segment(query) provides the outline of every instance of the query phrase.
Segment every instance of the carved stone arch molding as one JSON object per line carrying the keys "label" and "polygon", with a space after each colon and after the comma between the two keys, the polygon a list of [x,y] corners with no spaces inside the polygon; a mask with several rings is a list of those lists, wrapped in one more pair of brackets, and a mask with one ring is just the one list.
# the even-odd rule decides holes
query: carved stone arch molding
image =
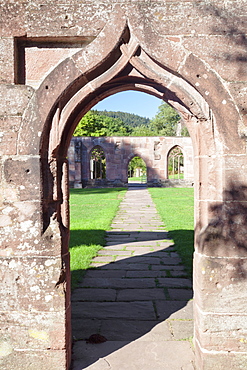
{"label": "carved stone arch molding", "polygon": [[[130,90],[142,91],[156,96],[166,101],[180,112],[185,120],[195,145],[197,141],[197,129],[207,134],[207,149],[215,153],[213,142],[219,136],[224,140],[223,151],[227,150],[227,142],[237,141],[236,147],[239,152],[238,123],[241,128],[241,120],[232,98],[214,71],[201,60],[186,50],[177,47],[175,43],[166,39],[164,47],[167,47],[167,42],[172,51],[177,57],[176,69],[172,70],[168,66],[169,60],[162,59],[161,53],[155,58],[156,51],[152,49],[152,45],[146,45],[149,50],[145,51],[138,39],[137,31],[133,32],[132,28],[124,15],[112,13],[112,18],[94,41],[85,48],[64,61],[59,65],[48,75],[34,95],[25,114],[18,144],[18,154],[36,153],[46,151],[49,145],[49,152],[52,156],[58,149],[61,143],[65,144],[66,150],[72,133],[80,118],[94,105],[99,101],[119,91]],[[227,103],[228,116],[232,123],[232,131],[226,130],[226,122],[221,119]],[[26,142],[25,138],[30,125],[36,121],[37,130],[33,133],[33,140]],[[215,96],[220,94],[221,107]],[[34,115],[33,109],[34,105],[38,107]],[[213,94],[216,89],[218,94]]]}

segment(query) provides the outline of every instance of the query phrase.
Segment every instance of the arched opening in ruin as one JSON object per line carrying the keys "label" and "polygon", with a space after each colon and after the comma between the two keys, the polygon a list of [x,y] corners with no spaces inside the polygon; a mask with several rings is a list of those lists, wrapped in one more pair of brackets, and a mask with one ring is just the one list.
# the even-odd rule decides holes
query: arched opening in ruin
{"label": "arched opening in ruin", "polygon": [[184,179],[184,157],[182,149],[177,145],[176,145],[169,151],[167,160],[168,166],[167,171],[167,175],[168,179],[177,180]]}
{"label": "arched opening in ruin", "polygon": [[146,184],[147,182],[147,167],[145,162],[142,158],[138,156],[135,156],[129,161],[128,166],[128,183],[130,184],[137,183]]}
{"label": "arched opening in ruin", "polygon": [[90,157],[90,179],[93,180],[97,180],[97,179],[101,180],[106,178],[106,159],[104,151],[102,147],[98,145],[91,150]]}
{"label": "arched opening in ruin", "polygon": [[[34,98],[37,107],[36,116],[32,111],[32,101],[25,117],[26,123],[21,127],[18,154],[35,153],[40,148],[42,188],[42,237],[49,247],[51,259],[56,254],[61,261],[60,276],[56,284],[59,315],[67,325],[62,328],[65,340],[64,345],[67,355],[67,368],[70,362],[71,346],[70,302],[70,274],[68,244],[69,239],[68,168],[66,156],[72,134],[81,117],[99,101],[117,92],[131,89],[152,94],[166,101],[178,111],[185,121],[194,145],[195,165],[195,209],[196,237],[208,224],[210,217],[207,197],[205,192],[215,189],[214,200],[222,199],[222,191],[224,184],[223,172],[221,171],[224,152],[230,148],[239,152],[239,141],[237,125],[238,117],[228,93],[215,74],[202,62],[192,55],[185,55],[174,47],[175,42],[165,41],[176,56],[181,54],[181,59],[176,63],[167,59],[156,46],[152,47],[136,37],[124,18],[119,21],[117,28],[113,21],[88,47],[62,62],[43,82]],[[232,121],[231,130],[226,129],[223,118],[226,101],[228,104],[228,109],[233,115],[229,117]],[[225,103],[213,102],[214,85],[220,93],[220,99]],[[200,289],[200,282],[197,281],[196,294]],[[197,239],[197,252],[201,247]],[[30,130],[30,125],[35,126],[36,130]],[[197,340],[199,335],[196,330]]]}
{"label": "arched opening in ruin", "polygon": [[[92,107],[99,97],[103,98],[115,93],[117,91],[125,91],[131,88],[136,90],[154,94],[158,97],[164,96],[164,90],[162,86],[148,79],[144,79],[137,77],[122,77],[116,79],[116,87],[114,87],[114,83],[111,81],[110,85],[104,83],[101,86],[102,92],[98,91],[98,95],[96,92],[91,97],[91,92],[87,94],[86,99],[80,99],[78,108],[74,107],[73,96],[71,99],[64,107],[64,112],[60,111],[60,107],[58,112],[56,108],[54,118],[56,117],[56,110],[59,117],[58,124],[64,126],[64,129],[62,135],[57,143],[57,147],[52,146],[56,143],[49,142],[50,146],[49,150],[51,158],[45,158],[45,162],[48,159],[48,171],[51,171],[53,177],[59,181],[54,185],[58,195],[56,205],[58,206],[61,225],[63,253],[62,254],[62,266],[63,270],[69,273],[69,265],[66,256],[68,252],[69,221],[68,216],[68,205],[65,204],[68,199],[68,190],[66,178],[67,168],[67,162],[62,158],[65,158],[67,154],[65,148],[67,148],[72,134],[72,129],[79,121],[83,114]],[[67,332],[67,345],[68,356],[70,356],[71,343],[69,339],[71,335],[70,317],[68,312],[68,315],[66,319],[68,331]],[[51,208],[55,206],[53,202],[48,201],[49,207],[49,214],[44,207],[44,221],[46,221],[45,230],[50,223],[50,214],[53,213]],[[53,118],[53,123],[51,126],[51,131],[50,135],[53,136],[52,130],[56,129],[54,125],[55,122]],[[69,287],[67,287],[66,295],[68,300],[70,294],[69,291]],[[193,117],[189,116],[188,124],[193,121]],[[84,109],[82,107],[82,102],[85,101]],[[44,198],[45,199],[50,196],[48,193]],[[79,109],[80,109],[76,115],[75,112]],[[46,165],[42,166],[45,170]],[[70,103],[73,105],[69,108]],[[78,93],[75,97],[78,98]],[[62,202],[59,201],[60,198]]]}

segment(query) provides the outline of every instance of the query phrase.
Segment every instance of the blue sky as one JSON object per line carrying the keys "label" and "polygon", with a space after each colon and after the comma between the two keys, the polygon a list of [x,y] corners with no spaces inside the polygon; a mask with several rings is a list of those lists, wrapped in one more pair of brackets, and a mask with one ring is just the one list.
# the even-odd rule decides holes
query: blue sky
{"label": "blue sky", "polygon": [[115,111],[121,111],[129,113],[133,113],[144,117],[153,118],[156,114],[158,110],[158,106],[162,103],[162,100],[155,97],[151,95],[145,93],[134,91],[126,91],[124,92],[117,93],[103,100],[94,106],[92,109],[100,110]]}

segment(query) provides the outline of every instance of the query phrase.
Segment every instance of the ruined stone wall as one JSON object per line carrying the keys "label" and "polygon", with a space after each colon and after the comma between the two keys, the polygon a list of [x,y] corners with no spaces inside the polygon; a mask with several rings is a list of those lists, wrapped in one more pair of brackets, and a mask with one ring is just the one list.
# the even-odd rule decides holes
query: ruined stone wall
{"label": "ruined stone wall", "polygon": [[1,1],[0,8],[0,204],[1,324],[0,353],[1,368],[5,370],[62,369],[68,368],[70,361],[70,306],[68,236],[69,228],[67,162],[67,151],[73,130],[81,117],[98,101],[116,92],[131,89],[152,94],[168,102],[182,115],[190,132],[194,150],[195,176],[195,218],[196,230],[194,271],[195,311],[195,339],[196,365],[198,369],[245,369],[247,360],[246,279],[247,275],[246,200],[247,171],[246,166],[246,82],[247,78],[246,61],[246,16],[247,0],[158,1],[144,0],[115,1],[69,0],[64,3],[46,0],[16,1]]}
{"label": "ruined stone wall", "polygon": [[[183,152],[184,160],[184,180],[172,182],[172,186],[193,186],[194,180],[193,153],[192,143],[190,137],[94,137],[73,137],[68,150],[69,172],[69,181],[71,187],[84,187],[91,184],[90,179],[90,157],[92,149],[96,146],[100,146],[104,151],[106,159],[106,179],[101,183],[110,186],[126,186],[128,182],[128,164],[133,157],[138,156],[143,159],[147,167],[147,180],[148,186],[169,186],[168,175],[168,157],[169,153],[175,146],[179,146]],[[77,157],[76,146],[80,141],[80,162]]]}

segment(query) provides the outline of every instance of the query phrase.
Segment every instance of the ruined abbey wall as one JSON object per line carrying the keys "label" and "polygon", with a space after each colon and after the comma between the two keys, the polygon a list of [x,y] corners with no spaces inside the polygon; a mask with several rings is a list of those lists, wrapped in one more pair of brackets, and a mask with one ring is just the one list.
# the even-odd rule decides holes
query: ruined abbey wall
{"label": "ruined abbey wall", "polygon": [[194,282],[195,348],[197,369],[245,369],[247,360],[247,295],[246,291],[247,261],[246,225],[247,215],[247,173],[246,148],[247,118],[246,83],[247,77],[246,0],[166,0],[88,1],[70,0],[66,2],[30,0],[17,1],[5,0],[0,3],[0,237],[1,312],[0,333],[0,365],[3,370],[69,369],[71,346],[70,311],[70,278],[68,245],[69,231],[68,180],[67,152],[73,131],[83,115],[100,100],[117,92],[131,89],[148,93],[165,100],[178,111],[186,123],[193,143],[195,171],[195,231]]}
{"label": "ruined abbey wall", "polygon": [[[130,161],[136,156],[142,158],[146,165],[147,173],[147,186],[193,186],[194,182],[193,151],[192,143],[190,137],[73,137],[68,150],[69,174],[69,182],[71,187],[82,187],[95,185],[116,186],[127,186],[128,182],[128,166]],[[106,177],[101,181],[91,181],[92,175],[90,165],[91,152],[96,147],[100,147],[103,151],[105,155],[106,165]],[[168,156],[174,147],[179,147],[183,154],[183,166],[180,170],[183,171],[183,179],[179,181],[168,181]]]}

